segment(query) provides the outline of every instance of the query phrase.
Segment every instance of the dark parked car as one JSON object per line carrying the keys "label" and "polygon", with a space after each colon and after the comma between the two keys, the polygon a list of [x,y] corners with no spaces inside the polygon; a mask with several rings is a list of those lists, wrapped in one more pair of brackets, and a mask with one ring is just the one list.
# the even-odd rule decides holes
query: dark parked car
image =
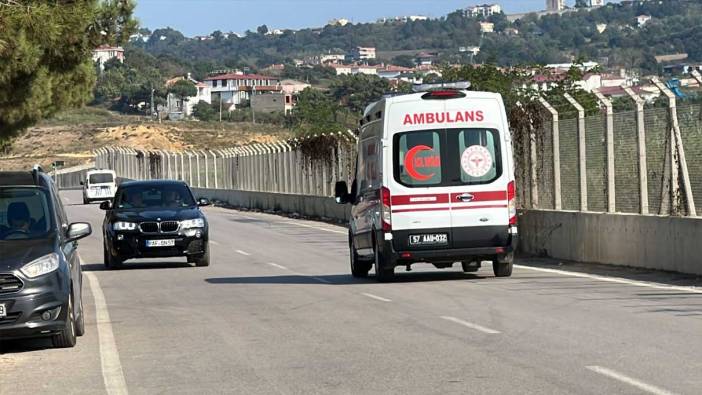
{"label": "dark parked car", "polygon": [[118,188],[113,200],[104,202],[99,207],[107,211],[103,224],[104,244],[104,262],[108,269],[119,269],[125,260],[134,258],[187,257],[189,263],[194,263],[198,266],[209,266],[208,223],[199,206],[209,206],[207,199],[195,200],[189,187],[182,181],[154,180],[124,182]]}
{"label": "dark parked car", "polygon": [[41,336],[50,336],[55,347],[73,347],[76,343],[76,336],[81,336],[85,333],[82,297],[82,275],[76,241],[91,234],[91,226],[87,223],[69,223],[53,181],[39,167],[30,172],[0,172],[0,340]]}

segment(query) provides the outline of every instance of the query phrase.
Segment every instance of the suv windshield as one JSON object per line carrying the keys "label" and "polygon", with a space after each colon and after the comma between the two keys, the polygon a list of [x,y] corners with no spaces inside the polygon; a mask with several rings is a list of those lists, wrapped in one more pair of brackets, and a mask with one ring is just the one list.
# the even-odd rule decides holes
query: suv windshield
{"label": "suv windshield", "polygon": [[0,188],[0,240],[20,240],[44,238],[51,228],[52,221],[46,192],[37,188]]}
{"label": "suv windshield", "polygon": [[482,184],[491,183],[502,175],[502,163],[499,133],[491,129],[436,129],[399,133],[394,136],[393,171],[395,180],[403,185],[410,187],[447,186]]}
{"label": "suv windshield", "polygon": [[113,176],[111,173],[97,173],[95,174],[91,174],[89,177],[89,184],[107,183],[111,183],[114,181]]}
{"label": "suv windshield", "polygon": [[116,208],[121,209],[162,208],[182,208],[195,206],[195,202],[188,188],[184,185],[176,185],[142,186],[129,186],[121,188],[117,193],[115,198]]}

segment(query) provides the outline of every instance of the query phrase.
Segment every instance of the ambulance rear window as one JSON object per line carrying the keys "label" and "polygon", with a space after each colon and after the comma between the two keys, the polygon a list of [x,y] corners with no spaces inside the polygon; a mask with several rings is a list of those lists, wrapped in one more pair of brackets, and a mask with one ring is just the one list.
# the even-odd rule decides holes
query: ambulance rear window
{"label": "ambulance rear window", "polygon": [[394,136],[393,173],[396,181],[403,185],[410,187],[449,186],[487,184],[499,178],[502,173],[502,163],[499,132],[491,129],[439,129],[399,133]]}

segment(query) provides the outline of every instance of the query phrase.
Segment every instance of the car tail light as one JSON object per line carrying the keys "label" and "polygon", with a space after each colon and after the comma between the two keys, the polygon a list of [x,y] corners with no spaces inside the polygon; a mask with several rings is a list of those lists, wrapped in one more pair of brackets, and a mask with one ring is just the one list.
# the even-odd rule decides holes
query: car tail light
{"label": "car tail light", "polygon": [[392,230],[392,218],[391,211],[392,207],[391,202],[391,194],[389,189],[383,186],[380,191],[381,193],[382,211],[381,209],[382,219],[382,231],[388,232]]}
{"label": "car tail light", "polygon": [[507,189],[508,206],[509,218],[509,225],[516,225],[517,223],[516,197],[516,187],[514,181],[509,181]]}

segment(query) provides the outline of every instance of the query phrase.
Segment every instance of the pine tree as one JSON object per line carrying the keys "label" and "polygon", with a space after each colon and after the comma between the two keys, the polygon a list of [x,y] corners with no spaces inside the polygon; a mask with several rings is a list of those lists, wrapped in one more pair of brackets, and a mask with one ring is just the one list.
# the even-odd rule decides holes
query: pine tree
{"label": "pine tree", "polygon": [[119,45],[127,42],[130,35],[136,28],[136,21],[131,17],[135,6],[133,0],[57,0],[49,2],[40,0],[0,0],[0,142],[14,135],[19,131],[61,110],[85,104],[90,98],[96,79],[95,66],[92,61],[91,51],[102,44]]}

